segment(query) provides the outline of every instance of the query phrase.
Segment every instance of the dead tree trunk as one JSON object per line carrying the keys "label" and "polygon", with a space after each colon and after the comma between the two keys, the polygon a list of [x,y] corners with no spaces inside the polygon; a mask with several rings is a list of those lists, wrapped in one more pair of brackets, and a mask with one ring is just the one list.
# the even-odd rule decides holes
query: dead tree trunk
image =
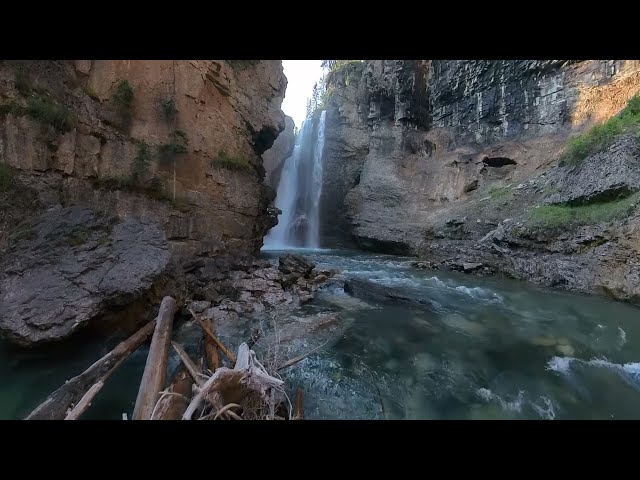
{"label": "dead tree trunk", "polygon": [[[88,404],[92,397],[87,392],[93,388],[93,395],[101,389],[93,386],[99,381],[104,382],[108,376],[120,366],[124,360],[144,342],[154,329],[155,325],[155,320],[148,323],[127,339],[116,346],[113,350],[93,364],[81,374],[69,380],[55,391],[41,404],[32,411],[25,419],[30,420],[60,420],[64,419],[72,405],[78,405],[83,397],[88,397],[86,403]],[[76,410],[76,414],[83,413]]]}
{"label": "dead tree trunk", "polygon": [[132,420],[146,420],[150,419],[159,397],[159,392],[164,388],[167,372],[167,363],[173,323],[173,319],[176,308],[176,301],[171,297],[167,296],[162,301],[158,315],[157,322],[135,405]]}
{"label": "dead tree trunk", "polygon": [[181,366],[178,370],[169,388],[169,392],[161,401],[152,419],[163,420],[180,420],[190,402],[192,395],[192,387],[193,383],[192,378],[185,368]]}
{"label": "dead tree trunk", "polygon": [[[210,336],[204,333],[204,346],[205,356],[208,368],[211,372],[215,372],[216,369],[220,367],[220,361],[217,349],[217,345]],[[215,334],[215,329],[214,325],[213,320],[204,320],[204,322],[208,323],[210,328],[211,332]]]}
{"label": "dead tree trunk", "polygon": [[197,385],[201,386],[204,382],[201,377],[201,371],[189,357],[184,350],[181,345],[175,342],[171,342],[174,349],[178,355],[184,366],[193,379]]}
{"label": "dead tree trunk", "polygon": [[302,389],[298,388],[295,394],[295,411],[292,420],[303,420],[304,416],[303,415],[303,393]]}
{"label": "dead tree trunk", "polygon": [[189,310],[191,314],[196,320],[204,331],[216,345],[224,355],[228,358],[231,363],[235,365],[236,361],[235,357],[224,345],[215,335],[206,323],[197,315],[191,310]]}

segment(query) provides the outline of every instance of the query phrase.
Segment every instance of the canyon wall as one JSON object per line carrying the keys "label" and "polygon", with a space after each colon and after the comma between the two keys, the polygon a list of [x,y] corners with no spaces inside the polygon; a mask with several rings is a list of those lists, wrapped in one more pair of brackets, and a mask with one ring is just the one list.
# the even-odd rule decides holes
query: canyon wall
{"label": "canyon wall", "polygon": [[[608,233],[605,240],[609,265],[584,260],[579,273],[561,263],[574,262],[578,251],[565,249],[569,242],[558,241],[557,234],[537,227],[537,242],[518,240],[502,241],[502,250],[477,243],[504,222],[520,223],[518,234],[523,236],[534,208],[547,204],[552,189],[561,190],[562,179],[593,167],[591,160],[571,169],[557,164],[569,138],[618,113],[640,89],[640,61],[611,60],[524,60],[510,61],[476,60],[377,60],[348,63],[329,74],[325,158],[325,180],[322,209],[325,244],[344,243],[384,252],[419,255],[450,266],[481,261],[509,275],[586,291],[608,292],[617,298],[640,299],[640,290],[632,283],[637,274],[633,266],[611,265],[611,259],[632,253],[615,240],[617,234]],[[593,272],[619,267],[620,274],[605,282],[604,272],[597,280]],[[544,273],[529,262],[540,262],[543,256],[551,256]],[[526,198],[527,187],[536,184],[538,189]],[[608,162],[614,162],[615,153],[605,155]],[[537,178],[547,172],[546,183]],[[570,235],[575,243],[578,233]]]}
{"label": "canyon wall", "polygon": [[[106,315],[142,319],[145,299],[152,305],[163,294],[175,295],[181,303],[186,290],[183,285],[195,282],[193,271],[212,257],[236,258],[257,253],[267,230],[276,223],[275,192],[263,183],[265,173],[261,157],[285,128],[285,117],[280,108],[287,84],[280,61],[232,60],[143,60],[16,61],[0,60],[0,269],[0,333],[18,343],[28,344],[62,339],[89,323],[107,325]],[[35,295],[40,287],[47,294]]]}
{"label": "canyon wall", "polygon": [[[25,188],[34,188],[42,205],[82,203],[126,215],[152,217],[163,226],[173,250],[183,255],[251,252],[258,252],[265,233],[275,220],[268,208],[274,194],[263,186],[264,171],[260,157],[272,144],[285,125],[285,118],[280,108],[287,82],[280,61],[129,61],[83,60],[78,61],[5,61],[0,64],[0,92],[4,108],[0,122],[0,160],[17,170]],[[71,116],[70,126],[58,126],[29,113],[30,102],[59,105]],[[149,152],[140,188],[119,188],[115,180],[129,177],[143,141]],[[125,82],[131,94],[130,104],[119,102],[118,89]],[[3,224],[0,245],[8,230]],[[215,162],[220,156],[233,162]]]}

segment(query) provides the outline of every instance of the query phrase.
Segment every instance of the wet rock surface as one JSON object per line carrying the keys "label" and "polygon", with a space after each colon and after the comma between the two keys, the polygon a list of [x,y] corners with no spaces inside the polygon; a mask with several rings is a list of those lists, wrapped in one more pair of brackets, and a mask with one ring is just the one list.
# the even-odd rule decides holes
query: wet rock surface
{"label": "wet rock surface", "polygon": [[217,328],[221,328],[224,335],[236,339],[241,331],[247,334],[246,325],[253,324],[253,320],[266,318],[281,312],[291,311],[312,300],[316,292],[334,275],[334,271],[316,270],[314,263],[298,255],[285,254],[278,259],[269,260],[246,258],[230,258],[202,259],[188,266],[189,271],[188,288],[193,294],[193,300],[190,304],[198,309],[205,318],[213,319]]}
{"label": "wet rock surface", "polygon": [[[608,148],[575,162],[558,165],[558,160],[568,142],[594,123],[600,123],[619,113],[640,86],[640,63],[636,61],[476,60],[374,60],[347,65],[328,76],[328,83],[337,93],[328,101],[322,203],[324,218],[331,220],[321,228],[333,245],[352,242],[359,248],[381,253],[419,256],[420,268],[458,271],[475,275],[501,274],[546,285],[609,296],[639,303],[640,293],[637,287],[640,236],[635,201],[615,208],[600,205],[630,198],[640,190],[640,150],[633,134],[619,135]],[[596,212],[575,212],[570,208],[593,207]]]}
{"label": "wet rock surface", "polygon": [[24,345],[31,345],[63,339],[90,323],[111,309],[124,306],[142,297],[166,273],[170,256],[166,236],[157,226],[134,218],[118,220],[83,207],[71,207],[50,210],[37,217],[34,221],[18,228],[10,239],[11,245],[0,264],[0,333],[10,341]]}
{"label": "wet rock surface", "polygon": [[346,281],[344,287],[345,292],[355,297],[376,302],[387,303],[399,303],[412,305],[423,308],[433,308],[432,302],[418,296],[407,290],[385,286],[369,281],[361,279],[351,278]]}

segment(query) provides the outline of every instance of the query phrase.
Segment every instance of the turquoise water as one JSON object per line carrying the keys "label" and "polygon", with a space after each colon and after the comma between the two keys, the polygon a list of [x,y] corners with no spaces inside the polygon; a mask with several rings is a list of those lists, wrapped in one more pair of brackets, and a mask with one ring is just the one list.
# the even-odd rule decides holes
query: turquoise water
{"label": "turquoise water", "polygon": [[[339,329],[304,340],[301,352],[328,341],[323,348],[282,373],[292,392],[299,385],[305,392],[305,418],[419,419],[640,419],[640,308],[595,297],[550,290],[515,281],[415,269],[406,258],[330,250],[300,251],[323,267],[340,269],[346,277],[360,277],[386,285],[406,289],[435,303],[432,310],[360,301],[346,295],[336,283],[318,292],[316,300],[293,313],[299,317],[334,311],[338,317]],[[116,343],[85,337],[50,351],[36,352],[16,350],[0,343],[0,418],[23,418],[55,388],[105,354]],[[83,418],[119,419],[125,411],[130,417],[148,350],[143,346],[110,379]],[[263,252],[264,257],[273,258],[282,252]],[[177,365],[177,358],[171,357],[170,370]],[[243,339],[223,339],[233,345]]]}

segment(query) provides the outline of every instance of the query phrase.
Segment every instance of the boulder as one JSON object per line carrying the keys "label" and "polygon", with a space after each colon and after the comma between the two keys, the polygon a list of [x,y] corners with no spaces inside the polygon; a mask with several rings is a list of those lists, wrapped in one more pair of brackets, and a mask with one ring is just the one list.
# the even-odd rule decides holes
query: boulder
{"label": "boulder", "polygon": [[638,162],[638,153],[636,139],[630,134],[620,136],[609,148],[586,158],[576,166],[570,165],[557,169],[552,179],[556,193],[551,194],[545,203],[556,204],[582,205],[599,202],[604,202],[630,195],[640,190],[640,162]]}
{"label": "boulder", "polygon": [[202,312],[206,310],[211,306],[211,302],[207,301],[193,301],[188,304],[188,310],[190,310],[197,314]]}
{"label": "boulder", "polygon": [[315,266],[316,265],[312,262],[299,255],[291,254],[284,254],[279,259],[279,265],[278,267],[279,271],[287,275],[290,274],[295,274],[299,276],[303,276],[308,278]]}
{"label": "boulder", "polygon": [[20,227],[14,232],[12,244],[0,264],[0,334],[12,342],[23,345],[32,345],[64,339],[115,307],[125,306],[147,294],[153,285],[161,280],[167,269],[170,257],[166,236],[156,225],[131,217],[120,220],[96,213],[89,209],[75,206],[50,210],[42,214],[28,225]]}
{"label": "boulder", "polygon": [[468,273],[478,269],[482,267],[483,265],[482,263],[464,262],[462,263],[463,271],[466,273]]}

